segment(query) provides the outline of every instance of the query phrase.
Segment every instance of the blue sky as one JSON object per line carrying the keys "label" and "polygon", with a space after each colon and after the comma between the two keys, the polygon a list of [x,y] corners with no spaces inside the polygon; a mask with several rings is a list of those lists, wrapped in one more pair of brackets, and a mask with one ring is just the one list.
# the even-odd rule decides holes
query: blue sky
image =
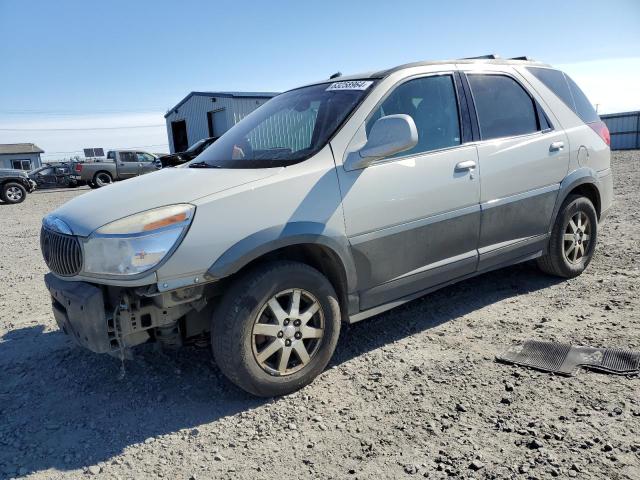
{"label": "blue sky", "polygon": [[455,58],[494,52],[506,57],[525,54],[564,68],[604,111],[640,109],[640,0],[494,2],[362,1],[283,2],[213,1],[56,1],[0,0],[0,143],[34,141],[54,157],[88,146],[119,147],[150,146],[149,151],[166,151],[166,132],[163,126],[145,128],[101,131],[77,130],[47,131],[42,129],[164,124],[162,114],[191,90],[242,90],[279,91],[341,71],[347,73],[378,69],[416,60]]}

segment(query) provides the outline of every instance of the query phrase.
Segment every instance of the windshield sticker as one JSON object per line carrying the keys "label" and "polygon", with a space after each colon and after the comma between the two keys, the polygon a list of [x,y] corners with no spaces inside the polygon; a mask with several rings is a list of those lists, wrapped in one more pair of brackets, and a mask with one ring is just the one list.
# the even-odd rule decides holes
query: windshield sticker
{"label": "windshield sticker", "polygon": [[335,82],[330,85],[326,90],[327,91],[354,90],[365,90],[374,83],[372,81],[357,80],[355,81],[349,81]]}

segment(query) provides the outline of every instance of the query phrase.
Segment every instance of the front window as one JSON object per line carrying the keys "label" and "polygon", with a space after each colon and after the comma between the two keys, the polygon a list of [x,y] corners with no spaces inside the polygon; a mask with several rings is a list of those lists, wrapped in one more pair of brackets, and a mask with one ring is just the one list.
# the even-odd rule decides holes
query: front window
{"label": "front window", "polygon": [[373,81],[361,80],[357,81],[342,81],[305,87],[287,92],[270,100],[233,127],[190,163],[189,167],[246,168],[263,168],[285,166],[305,160],[320,150],[364,97],[373,87]]}
{"label": "front window", "polygon": [[414,148],[394,154],[391,158],[419,154],[430,151],[457,146],[461,144],[460,126],[456,94],[452,75],[442,75],[430,76],[407,81],[396,88],[371,115],[366,124],[366,131],[368,135],[376,121],[383,116],[398,114],[405,114],[413,117],[418,133],[418,142]]}

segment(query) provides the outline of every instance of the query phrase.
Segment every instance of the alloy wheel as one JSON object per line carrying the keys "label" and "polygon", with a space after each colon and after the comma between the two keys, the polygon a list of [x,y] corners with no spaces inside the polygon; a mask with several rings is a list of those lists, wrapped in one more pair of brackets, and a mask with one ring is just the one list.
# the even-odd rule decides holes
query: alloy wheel
{"label": "alloy wheel", "polygon": [[7,198],[8,199],[13,202],[16,202],[21,200],[23,196],[23,193],[21,189],[17,187],[13,186],[12,186],[7,189],[5,194]]}
{"label": "alloy wheel", "polygon": [[324,333],[324,316],[320,302],[308,291],[300,289],[290,289],[279,292],[268,300],[261,309],[257,316],[252,329],[252,348],[255,359],[261,368],[271,375],[282,376],[290,375],[305,367],[318,352]]}
{"label": "alloy wheel", "polygon": [[591,224],[586,213],[582,211],[577,211],[571,218],[566,226],[563,238],[564,248],[564,254],[567,261],[573,264],[579,263],[585,256],[589,248],[591,236]]}

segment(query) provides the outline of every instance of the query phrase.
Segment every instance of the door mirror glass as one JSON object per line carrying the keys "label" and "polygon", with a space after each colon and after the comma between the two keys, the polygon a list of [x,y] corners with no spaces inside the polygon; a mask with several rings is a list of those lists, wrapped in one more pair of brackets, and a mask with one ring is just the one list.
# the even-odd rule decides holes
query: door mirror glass
{"label": "door mirror glass", "polygon": [[382,117],[377,120],[374,124],[368,135],[367,142],[360,150],[349,155],[346,166],[348,170],[352,170],[365,168],[377,160],[394,155],[401,152],[412,149],[418,142],[418,132],[413,118],[405,114],[396,114]]}

